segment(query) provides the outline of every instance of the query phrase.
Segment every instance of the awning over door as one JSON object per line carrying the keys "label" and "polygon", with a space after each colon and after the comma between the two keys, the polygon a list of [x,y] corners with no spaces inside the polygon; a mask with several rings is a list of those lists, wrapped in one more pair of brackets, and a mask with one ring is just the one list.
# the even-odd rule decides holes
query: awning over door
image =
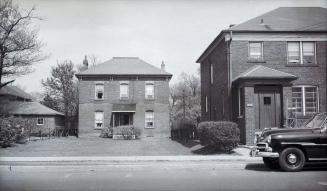
{"label": "awning over door", "polygon": [[254,66],[245,71],[233,79],[233,83],[235,84],[246,81],[265,81],[269,80],[282,81],[292,81],[297,79],[297,76],[281,71],[267,67],[261,65],[258,65]]}
{"label": "awning over door", "polygon": [[112,112],[136,112],[136,104],[113,104]]}

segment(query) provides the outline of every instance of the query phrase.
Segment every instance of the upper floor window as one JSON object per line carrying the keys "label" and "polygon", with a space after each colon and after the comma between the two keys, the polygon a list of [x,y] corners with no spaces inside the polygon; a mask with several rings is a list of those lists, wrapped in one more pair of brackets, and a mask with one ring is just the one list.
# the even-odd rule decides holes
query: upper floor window
{"label": "upper floor window", "polygon": [[125,81],[121,82],[120,83],[120,98],[128,98],[129,96],[129,83]]}
{"label": "upper floor window", "polygon": [[315,86],[296,86],[292,87],[292,106],[294,109],[296,114],[301,115],[312,115],[317,112],[318,112],[318,102],[319,104],[318,95],[318,88]]}
{"label": "upper floor window", "polygon": [[154,99],[154,82],[152,81],[147,81],[145,84],[145,98],[148,99]]}
{"label": "upper floor window", "polygon": [[152,111],[146,111],[145,114],[145,128],[154,128],[154,112]]}
{"label": "upper floor window", "polygon": [[263,57],[263,46],[262,42],[249,42],[249,48],[248,57],[251,59],[262,59]]}
{"label": "upper floor window", "polygon": [[288,63],[293,64],[315,64],[315,43],[313,42],[288,42]]}
{"label": "upper floor window", "polygon": [[44,118],[42,118],[38,117],[37,120],[37,125],[44,125]]}
{"label": "upper floor window", "polygon": [[95,128],[102,128],[104,125],[104,116],[103,111],[96,111],[95,114]]}
{"label": "upper floor window", "polygon": [[95,86],[95,99],[98,100],[103,100],[104,98],[104,84],[102,83],[96,83]]}

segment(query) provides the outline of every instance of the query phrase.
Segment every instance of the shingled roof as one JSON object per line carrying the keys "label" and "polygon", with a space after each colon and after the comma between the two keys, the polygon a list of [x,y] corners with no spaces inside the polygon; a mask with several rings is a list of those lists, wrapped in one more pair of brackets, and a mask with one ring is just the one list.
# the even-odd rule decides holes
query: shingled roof
{"label": "shingled roof", "polygon": [[34,100],[35,98],[30,95],[22,90],[15,86],[5,86],[0,89],[0,95],[10,95],[26,99],[30,100]]}
{"label": "shingled roof", "polygon": [[103,63],[84,71],[77,74],[76,75],[77,77],[81,76],[100,75],[150,75],[171,76],[173,75],[152,65],[147,63],[144,61],[136,57],[113,57],[113,58]]}
{"label": "shingled roof", "polygon": [[292,31],[327,31],[327,9],[320,7],[280,7],[264,14],[249,20],[245,22],[234,26],[228,29],[232,31],[283,31],[287,32]]}
{"label": "shingled roof", "polygon": [[3,103],[2,102],[2,106],[0,108],[0,113],[10,114],[15,115],[46,115],[51,116],[58,115],[63,116],[63,114],[47,107],[37,102],[31,102],[13,101],[9,101],[11,102]]}
{"label": "shingled roof", "polygon": [[294,32],[317,32],[322,32],[327,33],[327,9],[319,7],[280,7],[264,14],[249,20],[240,24],[235,25],[227,29],[221,31],[217,37],[211,43],[196,61],[197,63],[201,63],[213,50],[224,36],[227,33],[233,32],[233,34],[246,32],[267,33],[265,32],[273,33],[273,32],[277,33],[283,32],[287,33]]}
{"label": "shingled roof", "polygon": [[248,69],[233,79],[233,82],[240,80],[253,79],[288,79],[293,80],[297,79],[297,76],[284,72],[274,69],[260,65],[256,65]]}

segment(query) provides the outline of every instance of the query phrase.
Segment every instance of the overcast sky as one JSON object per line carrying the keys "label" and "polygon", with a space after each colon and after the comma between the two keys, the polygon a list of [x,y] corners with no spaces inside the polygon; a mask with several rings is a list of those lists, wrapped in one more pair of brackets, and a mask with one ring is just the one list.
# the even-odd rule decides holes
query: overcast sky
{"label": "overcast sky", "polygon": [[172,83],[176,82],[178,76],[181,72],[196,73],[199,66],[195,61],[220,31],[227,28],[231,24],[238,24],[252,18],[281,6],[314,6],[327,7],[327,0],[235,0],[231,1],[187,0],[138,0],[107,1],[103,0],[15,0],[21,7],[28,9],[36,5],[36,14],[45,20],[36,23],[39,28],[39,37],[46,45],[43,50],[50,58],[34,66],[35,72],[19,78],[15,83],[25,88],[27,92],[42,91],[40,81],[50,75],[50,68],[56,65],[57,61],[71,60],[76,64],[81,64],[85,55],[96,55],[102,62],[117,56],[136,56],[155,66],[160,67],[161,61],[165,62],[167,71],[174,75]]}

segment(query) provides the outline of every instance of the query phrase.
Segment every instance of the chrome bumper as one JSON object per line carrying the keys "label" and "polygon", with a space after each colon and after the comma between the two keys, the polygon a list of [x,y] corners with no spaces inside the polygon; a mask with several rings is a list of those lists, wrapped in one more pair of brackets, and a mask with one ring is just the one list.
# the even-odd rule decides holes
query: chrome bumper
{"label": "chrome bumper", "polygon": [[257,146],[252,147],[250,152],[250,156],[253,157],[262,157],[277,158],[279,157],[279,153],[275,152],[272,152],[272,148],[267,145],[269,144],[265,143],[258,143]]}

